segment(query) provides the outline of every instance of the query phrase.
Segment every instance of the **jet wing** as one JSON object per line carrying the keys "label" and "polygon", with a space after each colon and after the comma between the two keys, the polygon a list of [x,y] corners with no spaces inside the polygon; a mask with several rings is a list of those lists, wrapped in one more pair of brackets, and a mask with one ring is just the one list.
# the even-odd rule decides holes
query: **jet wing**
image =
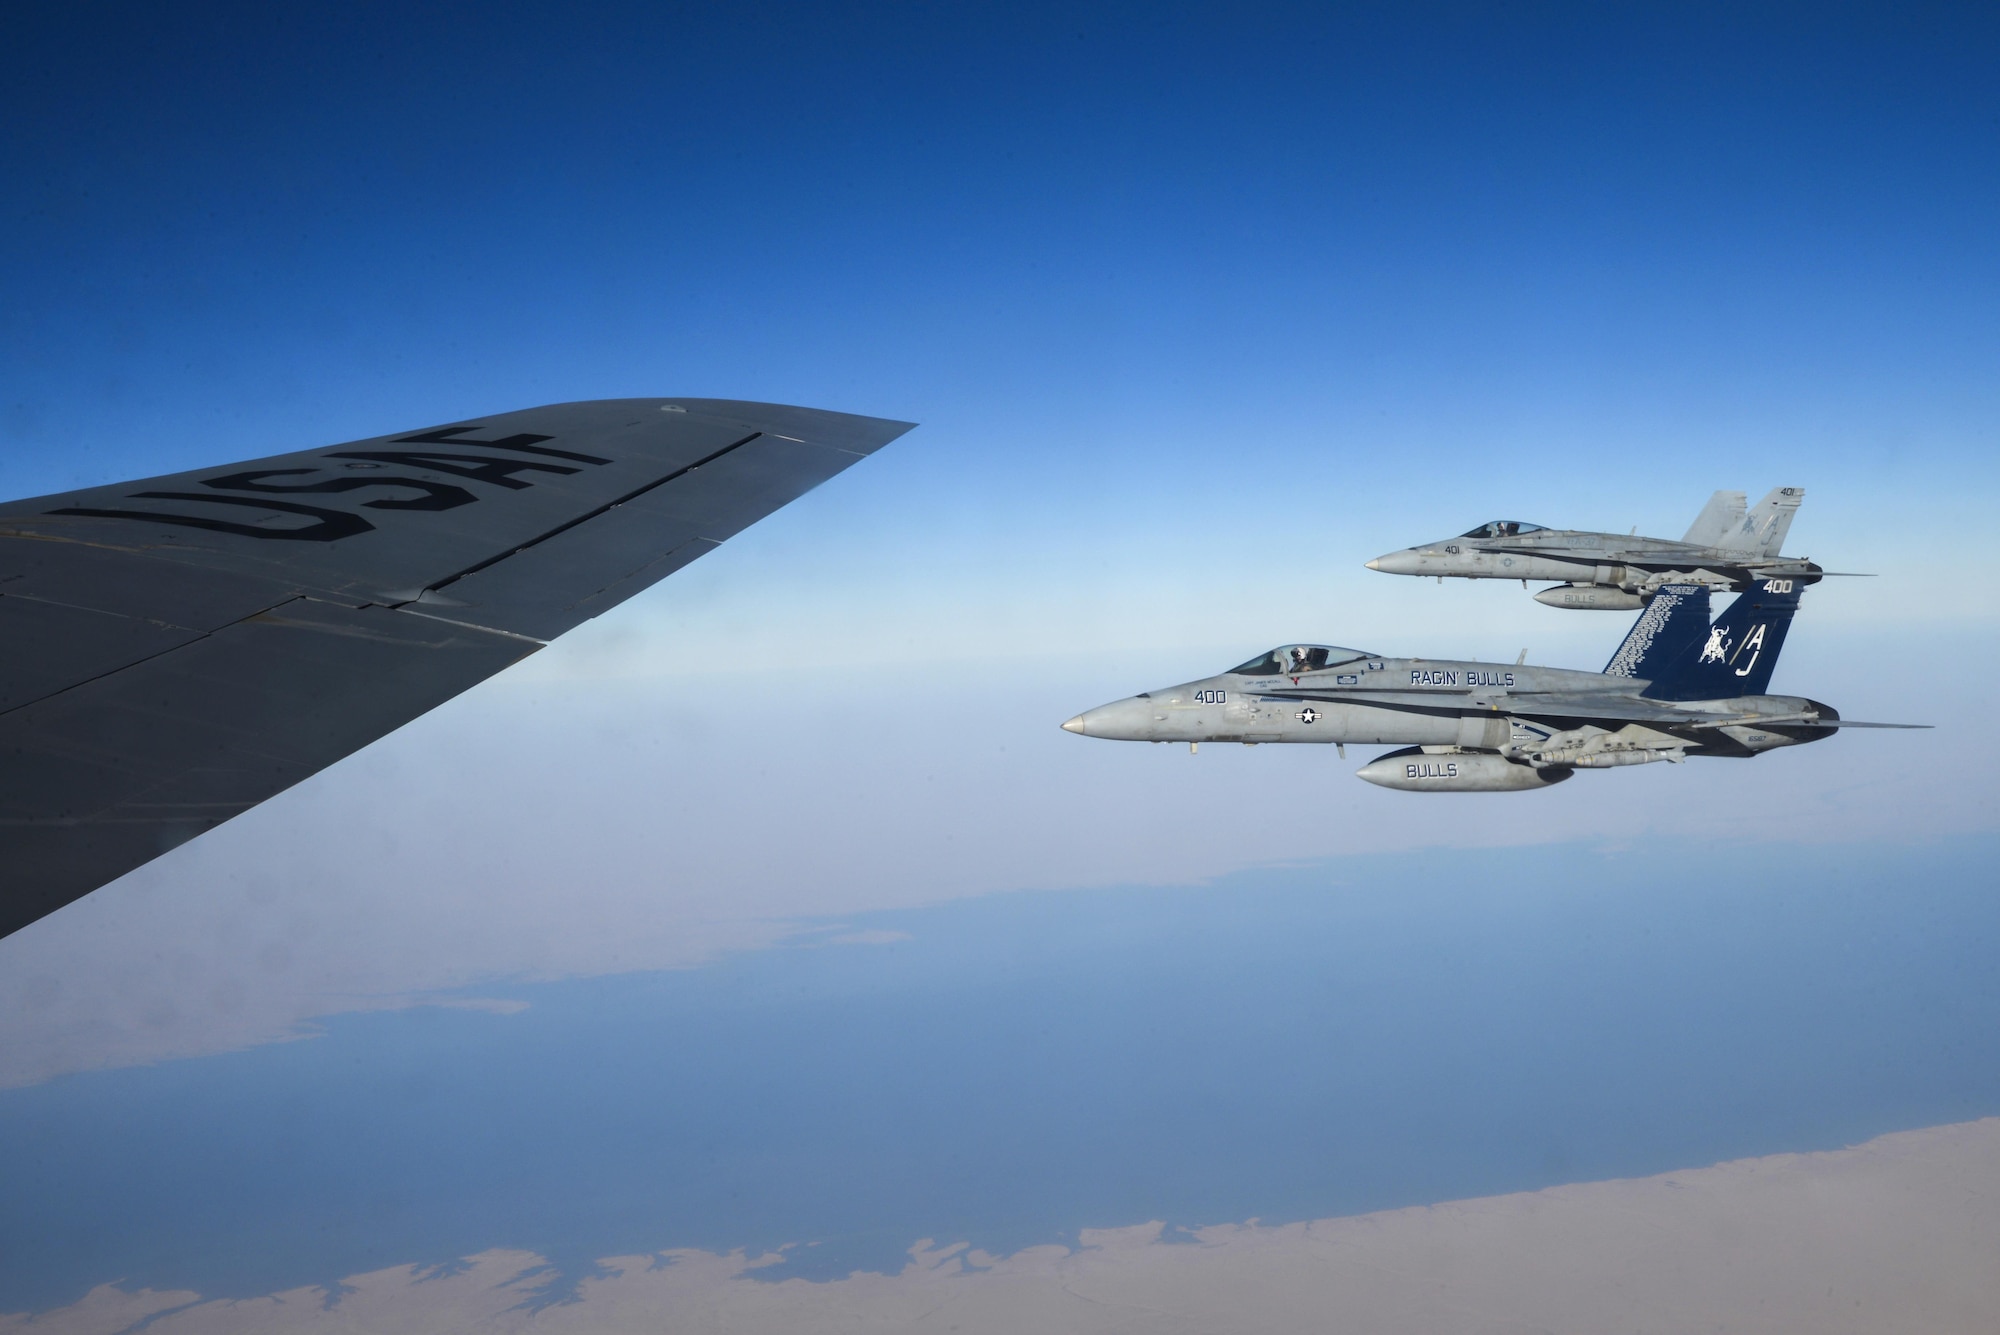
{"label": "jet wing", "polygon": [[1802,559],[1698,546],[1663,539],[1587,533],[1576,533],[1577,541],[1567,543],[1554,540],[1569,535],[1542,533],[1527,541],[1484,540],[1478,549],[1489,554],[1588,562],[1607,565],[1621,565],[1654,572],[1687,571],[1706,567],[1715,570],[1751,570],[1778,575],[1816,576],[1825,573],[1813,562]]}
{"label": "jet wing", "polygon": [[1676,572],[1704,569],[1720,572],[1738,570],[1752,572],[1758,577],[1802,577],[1815,578],[1826,573],[1813,561],[1786,557],[1767,557],[1754,554],[1707,549],[1669,552],[1634,550],[1607,552],[1601,559],[1604,563],[1628,566],[1655,572]]}
{"label": "jet wing", "polygon": [[1774,714],[1670,706],[1624,692],[1511,692],[1484,696],[1476,692],[1431,691],[1349,690],[1303,687],[1260,691],[1260,698],[1372,706],[1433,715],[1513,717],[1550,722],[1566,727],[1590,722],[1614,727],[1634,723],[1666,729],[1701,730],[1734,726],[1890,729],[1930,729],[1932,725],[1871,722],[1844,719],[1825,713],[1802,711]]}
{"label": "jet wing", "polygon": [[0,936],[9,933],[316,772],[542,647],[544,643],[650,585],[909,430],[909,423],[778,405],[705,399],[638,399],[555,405],[144,481],[0,504],[0,734]]}
{"label": "jet wing", "polygon": [[[1670,706],[1629,694],[1603,695],[1585,692],[1578,693],[1539,695],[1530,693],[1506,697],[1502,710],[1519,717],[1570,723],[1594,722],[1619,725],[1636,723],[1659,727],[1688,728],[1711,728],[1759,722],[1758,716],[1740,711],[1704,710]],[[1804,715],[1790,715],[1787,720],[1796,724],[1806,722]]]}
{"label": "jet wing", "polygon": [[1592,541],[1567,544],[1549,542],[1504,544],[1490,541],[1482,545],[1482,550],[1494,554],[1536,557],[1663,569],[1684,569],[1699,562],[1707,550],[1659,539],[1631,538],[1626,535],[1586,535]]}
{"label": "jet wing", "polygon": [[[1303,688],[1262,692],[1269,698],[1363,705],[1437,715],[1514,717],[1557,722],[1570,726],[1590,721],[1618,726],[1629,723],[1682,727],[1714,727],[1761,721],[1756,716],[1743,713],[1670,707],[1626,693],[1512,693],[1483,696],[1448,692],[1348,691]],[[1780,722],[1806,723],[1802,715],[1788,715]]]}

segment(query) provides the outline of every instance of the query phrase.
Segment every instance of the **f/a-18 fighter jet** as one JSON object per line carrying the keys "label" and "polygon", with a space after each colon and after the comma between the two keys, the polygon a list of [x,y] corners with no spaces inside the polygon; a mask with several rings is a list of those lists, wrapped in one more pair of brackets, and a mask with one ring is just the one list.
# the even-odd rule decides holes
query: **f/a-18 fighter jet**
{"label": "f/a-18 fighter jet", "polygon": [[1660,589],[1673,584],[1697,584],[1724,591],[1743,591],[1758,579],[1788,579],[1801,586],[1817,582],[1828,572],[1809,560],[1780,556],[1784,539],[1804,496],[1804,488],[1782,487],[1773,490],[1750,510],[1743,492],[1716,491],[1681,541],[1553,528],[1513,520],[1492,521],[1462,535],[1387,554],[1365,563],[1369,569],[1392,574],[1480,579],[1558,580],[1563,582],[1535,594],[1536,600],[1554,607],[1599,610],[1636,610],[1646,605]]}
{"label": "f/a-18 fighter jet", "polygon": [[1114,740],[1266,743],[1403,744],[1360,769],[1357,776],[1381,786],[1419,792],[1513,791],[1543,788],[1568,779],[1575,771],[1708,756],[1750,758],[1770,750],[1824,739],[1841,727],[1906,727],[1842,720],[1836,709],[1808,698],[1765,694],[1801,595],[1796,580],[1769,578],[1743,593],[1710,625],[1708,588],[1674,584],[1659,590],[1602,672],[1382,656],[1353,649],[1304,644],[1279,647],[1222,674],[1099,706],[1061,724],[1069,732]]}
{"label": "f/a-18 fighter jet", "polygon": [[905,422],[763,403],[682,398],[605,400],[551,405],[171,476],[0,504],[0,935],[11,932],[279,792],[540,649],[549,641],[663,578],[911,429]]}

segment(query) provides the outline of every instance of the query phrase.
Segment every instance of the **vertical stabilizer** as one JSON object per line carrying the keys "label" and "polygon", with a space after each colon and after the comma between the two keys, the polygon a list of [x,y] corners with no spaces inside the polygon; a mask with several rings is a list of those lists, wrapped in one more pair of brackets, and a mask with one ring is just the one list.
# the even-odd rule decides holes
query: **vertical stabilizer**
{"label": "vertical stabilizer", "polygon": [[1805,489],[1796,487],[1780,487],[1772,490],[1714,545],[1719,549],[1756,556],[1775,557],[1779,555],[1794,516],[1803,499]]}
{"label": "vertical stabilizer", "polygon": [[1642,694],[1653,698],[1673,700],[1705,700],[1764,694],[1800,601],[1801,583],[1787,579],[1758,580],[1723,611],[1710,629],[1657,676]]}
{"label": "vertical stabilizer", "polygon": [[1605,668],[1605,675],[1653,679],[1688,654],[1709,631],[1710,607],[1708,588],[1695,585],[1668,585],[1661,588],[1635,622]]}
{"label": "vertical stabilizer", "polygon": [[1742,523],[1746,513],[1746,494],[1742,492],[1718,490],[1711,497],[1683,538],[1683,542],[1704,547],[1715,547]]}

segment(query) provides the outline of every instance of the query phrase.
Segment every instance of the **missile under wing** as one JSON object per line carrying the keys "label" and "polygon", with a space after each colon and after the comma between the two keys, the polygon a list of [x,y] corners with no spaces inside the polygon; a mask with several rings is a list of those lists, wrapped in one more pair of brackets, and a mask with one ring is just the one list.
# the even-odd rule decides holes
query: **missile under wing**
{"label": "missile under wing", "polygon": [[1550,606],[1597,610],[1638,610],[1669,584],[1695,584],[1722,591],[1743,591],[1760,579],[1788,579],[1801,586],[1816,582],[1827,573],[1811,561],[1781,555],[1783,543],[1804,496],[1804,488],[1784,487],[1773,489],[1754,507],[1746,507],[1744,492],[1716,491],[1681,540],[1551,528],[1515,520],[1492,521],[1461,535],[1386,554],[1365,564],[1384,573],[1460,578],[1561,581],[1534,596]]}
{"label": "missile under wing", "polygon": [[607,400],[546,406],[188,473],[0,505],[0,630],[9,646],[0,674],[0,934],[13,931],[310,775],[539,649],[548,641],[638,592],[906,432],[909,423],[780,405],[684,398]]}

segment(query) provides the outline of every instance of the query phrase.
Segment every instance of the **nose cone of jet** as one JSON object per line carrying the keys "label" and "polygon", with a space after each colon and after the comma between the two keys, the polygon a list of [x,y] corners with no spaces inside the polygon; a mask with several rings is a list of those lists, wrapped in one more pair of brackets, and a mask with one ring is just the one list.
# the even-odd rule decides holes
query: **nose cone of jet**
{"label": "nose cone of jet", "polygon": [[1401,574],[1414,574],[1420,571],[1422,563],[1418,552],[1412,548],[1385,554],[1365,563],[1366,568],[1384,573]]}
{"label": "nose cone of jet", "polygon": [[1063,730],[1093,738],[1119,740],[1146,740],[1154,738],[1158,726],[1150,699],[1135,697],[1130,699],[1114,702],[1085,711],[1061,725]]}

